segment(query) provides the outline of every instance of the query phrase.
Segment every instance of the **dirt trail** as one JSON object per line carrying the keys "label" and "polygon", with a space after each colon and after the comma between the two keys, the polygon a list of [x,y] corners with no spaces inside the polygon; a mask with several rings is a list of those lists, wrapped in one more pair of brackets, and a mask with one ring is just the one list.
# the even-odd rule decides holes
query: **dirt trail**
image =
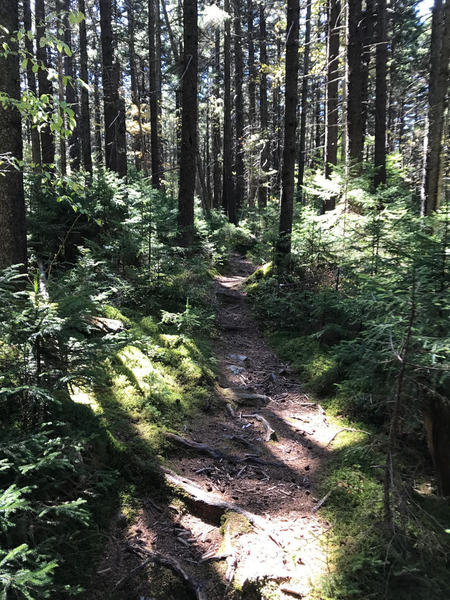
{"label": "dirt trail", "polygon": [[[326,446],[338,429],[327,423],[323,410],[304,393],[301,385],[287,365],[281,362],[268,348],[249,311],[242,288],[243,281],[255,268],[241,257],[233,257],[228,274],[216,279],[215,288],[219,334],[212,347],[219,366],[217,393],[201,417],[186,425],[182,439],[172,439],[173,448],[166,465],[185,489],[180,506],[173,502],[167,509],[152,502],[140,509],[138,518],[132,527],[116,535],[105,556],[99,572],[103,580],[103,597],[147,600],[160,599],[198,598],[209,600],[240,597],[235,590],[244,587],[244,598],[311,598],[312,585],[326,570],[326,556],[319,540],[327,525],[315,513],[319,498],[315,496],[315,482],[326,459]],[[250,518],[251,524],[242,516],[219,518],[224,511],[223,502],[235,505]],[[159,566],[149,569],[152,563],[149,552],[176,560],[168,570]],[[266,585],[261,595],[251,595],[254,583]],[[202,445],[192,448],[186,446],[194,442]]]}

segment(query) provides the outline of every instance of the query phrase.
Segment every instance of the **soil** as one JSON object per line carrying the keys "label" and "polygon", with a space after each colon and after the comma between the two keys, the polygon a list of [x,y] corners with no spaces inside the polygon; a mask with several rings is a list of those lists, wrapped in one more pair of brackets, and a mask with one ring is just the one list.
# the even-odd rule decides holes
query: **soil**
{"label": "soil", "polygon": [[[250,518],[228,511],[219,518],[216,510],[209,511],[204,502],[194,501],[181,489],[177,499],[165,504],[164,498],[144,500],[131,527],[121,515],[111,534],[89,600],[104,598],[139,600],[262,598],[273,599],[312,598],[320,577],[326,574],[327,560],[321,538],[330,525],[317,516],[316,510],[321,499],[315,495],[316,484],[327,459],[327,445],[339,428],[328,423],[321,407],[307,396],[289,366],[278,359],[266,344],[248,307],[242,287],[246,277],[254,271],[254,266],[240,256],[231,260],[228,274],[218,277],[214,285],[219,334],[212,344],[219,368],[217,391],[202,415],[186,425],[182,434],[187,441],[206,444],[210,450],[220,450],[214,458],[173,440],[165,465],[205,497],[234,505],[250,514]],[[175,567],[162,566],[158,556],[174,561]],[[268,431],[264,419],[275,433]]]}

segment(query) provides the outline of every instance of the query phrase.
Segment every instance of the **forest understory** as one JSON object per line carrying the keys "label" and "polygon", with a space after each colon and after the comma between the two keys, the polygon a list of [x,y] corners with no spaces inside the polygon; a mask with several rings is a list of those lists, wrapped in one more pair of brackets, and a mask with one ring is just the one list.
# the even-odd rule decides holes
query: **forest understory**
{"label": "forest understory", "polygon": [[450,588],[450,210],[449,114],[450,0],[291,0],[0,0],[0,600],[291,600],[447,600]]}

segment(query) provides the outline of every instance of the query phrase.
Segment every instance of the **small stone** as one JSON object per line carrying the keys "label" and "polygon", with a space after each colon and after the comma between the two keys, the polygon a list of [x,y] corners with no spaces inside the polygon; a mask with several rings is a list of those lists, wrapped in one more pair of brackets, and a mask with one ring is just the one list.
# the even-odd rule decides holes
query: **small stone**
{"label": "small stone", "polygon": [[229,371],[231,371],[234,375],[238,375],[244,372],[245,372],[246,369],[243,367],[234,365],[230,365],[227,367]]}

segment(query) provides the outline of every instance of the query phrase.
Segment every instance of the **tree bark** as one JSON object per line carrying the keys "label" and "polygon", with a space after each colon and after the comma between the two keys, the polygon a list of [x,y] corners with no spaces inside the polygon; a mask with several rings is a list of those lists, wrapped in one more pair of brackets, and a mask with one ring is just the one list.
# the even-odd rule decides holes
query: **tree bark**
{"label": "tree bark", "polygon": [[106,167],[114,171],[120,176],[126,176],[127,172],[126,163],[126,145],[124,148],[125,128],[125,114],[123,100],[119,97],[120,67],[118,62],[114,60],[114,42],[112,26],[112,0],[100,0],[100,16],[102,59],[102,75],[104,102],[105,151],[105,159]]}
{"label": "tree bark", "polygon": [[428,110],[424,149],[424,165],[421,192],[421,215],[430,215],[440,207],[440,184],[442,160],[444,122],[444,118],[448,89],[448,80],[450,45],[450,0],[436,0],[433,8],[430,59],[430,72],[428,98]]}
{"label": "tree bark", "polygon": [[245,180],[245,171],[243,157],[244,121],[243,75],[244,76],[242,47],[243,41],[242,37],[241,16],[242,5],[240,0],[233,0],[234,18],[234,81],[235,103],[235,183],[236,222],[239,218],[238,215],[242,208],[244,198]]}
{"label": "tree bark", "polygon": [[[327,78],[326,101],[326,111],[324,173],[326,178],[330,178],[332,171],[332,167],[337,165],[338,122],[338,99],[339,77],[339,33],[341,6],[340,0],[329,0],[328,7],[328,30],[327,53]],[[335,198],[328,200],[325,206],[325,210],[332,210],[335,206]]]}
{"label": "tree bark", "polygon": [[377,0],[376,42],[376,86],[375,109],[375,156],[374,165],[375,169],[374,178],[374,188],[386,183],[386,100],[387,96],[386,81],[388,52],[387,45],[387,29],[386,25],[387,11],[386,0]]}
{"label": "tree bark", "polygon": [[363,157],[363,142],[362,105],[363,97],[362,52],[363,48],[361,32],[361,21],[362,17],[361,0],[348,0],[347,17],[347,146],[347,159],[352,167],[355,167],[353,172],[359,172]]}
{"label": "tree bark", "polygon": [[265,65],[267,64],[267,57],[266,36],[267,38],[265,11],[263,3],[259,4],[259,17],[260,51],[260,78],[259,89],[260,111],[260,118],[261,134],[264,139],[260,162],[261,174],[258,191],[258,204],[260,209],[264,209],[267,205],[268,189],[268,176],[265,174],[269,167],[269,159],[270,149],[268,125],[268,105],[267,82],[267,77]]}
{"label": "tree bark", "polygon": [[150,103],[151,145],[151,160],[152,186],[158,190],[161,186],[160,182],[161,170],[159,128],[159,100],[158,77],[158,59],[156,51],[156,32],[157,10],[159,14],[159,0],[149,0],[148,4],[149,22],[148,20],[149,44],[149,87]]}
{"label": "tree bark", "polygon": [[197,89],[198,59],[198,13],[197,0],[184,0],[183,10],[184,42],[183,70],[182,79],[182,112],[180,172],[178,206],[178,222],[179,242],[182,247],[191,247],[194,240],[194,200],[197,150],[197,114],[198,110]]}
{"label": "tree bark", "polygon": [[[219,209],[221,202],[221,171],[220,156],[221,148],[220,119],[219,110],[215,106],[213,115],[212,124],[213,171],[213,205],[215,209]],[[214,59],[214,96],[217,102],[220,95],[221,67],[220,58],[220,32],[218,29],[215,34]]]}
{"label": "tree bark", "polygon": [[306,162],[306,130],[307,108],[307,102],[309,83],[310,59],[311,14],[311,8],[312,0],[308,0],[306,7],[306,15],[303,60],[303,74],[301,88],[300,117],[299,153],[298,166],[298,177],[297,186],[299,198],[302,198],[302,188],[304,180],[304,174]]}
{"label": "tree bark", "polygon": [[[255,56],[254,33],[254,7],[253,0],[247,0],[247,35],[248,57],[248,116],[250,137],[252,137],[255,129],[256,109],[256,77]],[[254,164],[255,162],[254,151],[251,151],[248,162],[249,166],[248,173],[248,202],[249,206],[254,206],[256,189],[255,187]]]}
{"label": "tree bark", "polygon": [[[80,132],[82,159],[83,167],[87,172],[92,173],[92,159],[91,136],[90,111],[89,102],[89,91],[83,86],[81,86],[80,128]],[[86,21],[86,13],[85,0],[78,0],[78,10],[84,14],[85,18],[80,22],[79,27],[80,59],[80,78],[87,86],[89,83],[88,60]]]}
{"label": "tree bark", "polygon": [[298,0],[288,0],[287,5],[286,67],[285,88],[284,142],[282,173],[282,184],[279,229],[279,236],[276,249],[276,263],[279,268],[285,268],[290,259],[292,223],[293,217],[294,177],[296,142],[297,110],[298,88],[297,82],[298,74],[298,48],[299,26],[299,5]]}
{"label": "tree bark", "polygon": [[[45,45],[41,47],[40,41],[45,35],[46,26],[45,21],[46,16],[45,11],[44,0],[35,0],[35,13],[36,27],[37,45],[36,56],[37,60],[44,68],[38,71],[39,96],[45,95],[49,98],[53,98],[53,92],[51,83],[48,77],[49,60],[48,59],[48,50]],[[41,130],[40,134],[41,140],[41,157],[44,165],[53,165],[55,161],[55,145],[54,138],[50,130],[50,125],[45,125]]]}
{"label": "tree bark", "polygon": [[[17,108],[0,103],[0,145],[3,163],[1,167],[4,171],[0,187],[0,269],[19,263],[23,264],[26,270],[27,256],[27,248],[25,218],[25,207],[22,169],[13,163],[22,160],[22,140],[21,115]],[[0,26],[8,31],[8,35],[0,28],[0,48],[4,41],[12,51],[6,58],[0,52],[0,92],[15,100],[20,100],[19,58],[17,52],[17,44],[9,39],[13,33],[18,30],[18,0],[3,0],[0,4]]]}
{"label": "tree bark", "polygon": [[[37,96],[37,88],[35,75],[32,69],[33,64],[31,59],[35,57],[33,38],[31,39],[25,34],[25,48],[29,59],[26,67],[28,88],[32,92],[34,96]],[[39,133],[36,127],[31,127],[31,140],[32,156],[33,170],[39,170],[41,167],[41,155],[40,138]],[[23,0],[24,27],[26,32],[32,31],[32,17],[31,13],[30,0]]]}
{"label": "tree bark", "polygon": [[[224,100],[223,165],[222,198],[222,206],[231,223],[237,224],[237,217],[232,175],[232,134],[231,111],[231,40],[230,23],[228,18],[225,23],[224,34]],[[225,0],[224,9],[230,16],[230,0]]]}
{"label": "tree bark", "polygon": [[[79,108],[78,95],[74,62],[74,54],[64,56],[64,75],[69,78],[66,88],[66,100],[68,104],[74,112],[76,123],[75,127],[68,141],[69,151],[69,163],[72,170],[79,170],[81,163],[81,150],[79,120]],[[71,0],[64,0],[64,15],[63,19],[64,25],[64,40],[67,45],[73,52],[71,27],[68,16],[71,9]]]}

